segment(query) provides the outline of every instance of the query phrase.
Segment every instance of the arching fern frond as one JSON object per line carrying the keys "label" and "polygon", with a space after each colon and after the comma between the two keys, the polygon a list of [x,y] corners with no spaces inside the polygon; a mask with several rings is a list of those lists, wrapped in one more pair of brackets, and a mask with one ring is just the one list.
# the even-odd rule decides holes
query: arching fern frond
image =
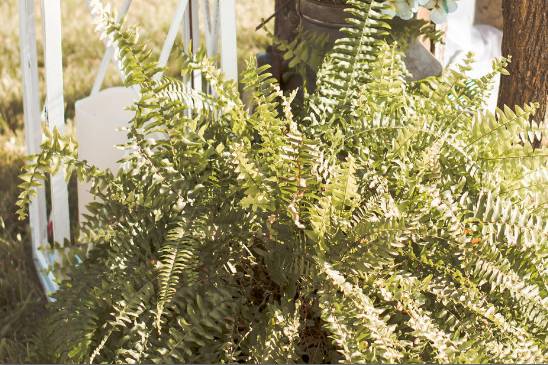
{"label": "arching fern frond", "polygon": [[389,17],[382,14],[387,5],[374,0],[359,1],[355,0],[347,1],[350,16],[347,21],[349,26],[341,30],[346,36],[336,41],[332,51],[327,55],[327,59],[318,73],[317,90],[312,100],[311,110],[314,124],[322,124],[329,122],[336,115],[347,113],[358,97],[361,86],[371,80],[371,72],[370,62],[374,59],[372,55],[377,50],[380,39],[387,34],[389,27],[386,21]]}
{"label": "arching fern frond", "polygon": [[[195,229],[189,227],[187,223],[172,230],[168,234],[167,241],[160,249],[159,277],[160,281],[159,295],[156,314],[158,331],[161,331],[162,323],[162,316],[165,306],[168,305],[176,293],[176,290],[180,285],[181,278],[185,281],[185,285],[190,287],[196,283],[198,275],[197,270],[197,250],[198,242],[204,237],[193,232]],[[196,224],[199,230],[201,224]]]}

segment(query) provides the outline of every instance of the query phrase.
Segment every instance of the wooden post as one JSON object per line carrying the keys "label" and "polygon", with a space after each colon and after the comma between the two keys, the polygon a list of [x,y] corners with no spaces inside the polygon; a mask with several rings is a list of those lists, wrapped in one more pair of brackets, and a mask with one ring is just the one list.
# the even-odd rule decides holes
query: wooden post
{"label": "wooden post", "polygon": [[212,57],[216,55],[218,50],[219,18],[219,4],[218,0],[213,1],[213,7],[211,7],[209,0],[205,0],[205,18],[206,22],[205,27],[205,35],[206,49],[208,57]]}
{"label": "wooden post", "polygon": [[[289,42],[293,40],[297,34],[298,27],[300,23],[300,18],[297,9],[297,0],[275,0],[275,12],[276,14],[274,26],[274,33],[276,38]],[[301,86],[302,82],[299,77],[292,77],[288,80],[284,79],[283,74],[288,71],[288,63],[284,61],[282,53],[276,47],[269,47],[267,52],[270,56],[271,64],[272,68],[271,71],[273,75],[278,81],[282,89],[286,91],[295,89]]]}
{"label": "wooden post", "polygon": [[221,52],[221,68],[228,79],[237,80],[238,78],[237,52],[236,23],[236,11],[235,0],[219,0],[219,10],[220,16],[219,16]]}
{"label": "wooden post", "polygon": [[[40,107],[37,59],[34,0],[19,0],[20,48],[20,53],[23,87],[23,98],[26,151],[28,155],[39,153],[41,141]],[[51,272],[47,272],[50,262],[43,249],[47,242],[47,226],[46,195],[44,187],[38,187],[37,195],[31,202],[29,208],[29,218],[33,257],[41,284],[46,294],[56,291],[57,287]]]}
{"label": "wooden post", "polygon": [[[422,38],[418,40],[422,44],[430,51],[439,62],[440,64],[444,65],[445,55],[445,45],[442,43],[436,43],[438,44],[432,43],[429,39]],[[427,21],[430,21],[430,11],[424,8],[419,8],[417,14],[417,18]],[[447,23],[442,25],[436,25],[437,29],[443,31],[444,37],[447,32]]]}
{"label": "wooden post", "polygon": [[[189,0],[188,6],[185,12],[183,20],[183,40],[184,52],[188,52],[190,49],[193,54],[198,53],[200,46],[200,27],[199,18],[200,0]],[[194,71],[191,78],[187,79],[188,85],[198,90],[201,90],[202,84],[201,75],[198,71]]]}
{"label": "wooden post", "polygon": [[[190,34],[192,46],[192,51],[194,54],[198,52],[200,48],[200,6],[201,0],[190,0],[189,7]],[[192,79],[192,86],[197,90],[202,90],[202,74],[198,71],[194,71]]]}
{"label": "wooden post", "polygon": [[[60,0],[42,0],[42,9],[44,33],[44,40],[46,88],[46,119],[50,130],[57,128],[62,134],[65,128],[63,82],[62,47],[61,39],[62,35],[61,30],[61,11]],[[55,241],[62,245],[65,239],[70,239],[70,223],[68,197],[68,191],[64,172],[61,171],[51,177],[51,196],[52,208],[53,236]]]}
{"label": "wooden post", "polygon": [[[512,108],[516,105],[521,105],[531,102],[540,102],[540,108],[535,117],[536,122],[547,121],[548,81],[548,2],[544,0],[506,0],[502,2],[504,22],[503,31],[502,55],[512,55],[512,61],[508,68],[511,76],[502,76],[498,103],[500,107],[507,105]],[[548,139],[548,135],[543,138]]]}

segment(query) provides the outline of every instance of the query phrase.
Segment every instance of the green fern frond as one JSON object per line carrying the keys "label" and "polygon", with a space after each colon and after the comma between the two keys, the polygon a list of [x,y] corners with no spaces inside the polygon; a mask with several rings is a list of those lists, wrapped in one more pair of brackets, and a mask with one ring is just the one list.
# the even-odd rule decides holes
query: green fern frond
{"label": "green fern frond", "polygon": [[164,307],[169,304],[176,293],[180,281],[184,276],[185,285],[191,287],[196,283],[198,275],[196,264],[197,259],[196,254],[197,244],[202,237],[192,232],[187,232],[188,228],[185,224],[169,232],[166,243],[159,250],[160,255],[159,276],[160,282],[159,295],[156,314],[158,331],[161,331],[162,324],[161,323]]}
{"label": "green fern frond", "polygon": [[[320,294],[320,307],[322,311],[322,317],[332,334],[334,343],[338,347],[346,362],[372,362],[379,361],[396,362],[401,360],[404,356],[402,352],[404,346],[397,338],[394,325],[390,325],[381,317],[382,309],[376,308],[371,300],[358,288],[347,282],[341,274],[331,268],[329,264],[319,262],[320,269],[324,278],[326,286]],[[338,292],[342,292],[342,297],[339,297]]]}
{"label": "green fern frond", "polygon": [[313,112],[314,124],[323,124],[331,120],[335,111],[345,113],[358,97],[361,86],[371,80],[370,63],[374,59],[372,56],[378,48],[379,40],[386,35],[390,27],[386,21],[388,17],[382,13],[387,5],[373,0],[360,1],[349,0],[347,10],[351,17],[347,19],[349,26],[341,30],[346,36],[337,40],[331,52],[327,55],[327,59],[318,73],[317,90],[313,103],[310,107]]}
{"label": "green fern frond", "polygon": [[271,303],[265,311],[265,323],[259,329],[264,332],[260,334],[254,339],[254,344],[249,350],[250,356],[249,361],[255,363],[299,363],[297,347],[300,329],[300,319],[301,303],[296,301],[295,305],[284,302],[279,307]]}

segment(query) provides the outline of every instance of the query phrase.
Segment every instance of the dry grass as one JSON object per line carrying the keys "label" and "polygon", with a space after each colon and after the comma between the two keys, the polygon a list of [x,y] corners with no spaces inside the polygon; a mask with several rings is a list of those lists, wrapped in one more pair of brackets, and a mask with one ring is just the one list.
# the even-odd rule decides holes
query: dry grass
{"label": "dry grass", "polygon": [[[90,91],[104,48],[93,28],[91,18],[84,0],[62,1],[63,26],[64,77],[65,97],[68,119],[72,118],[74,101],[87,95]],[[0,1],[0,13],[3,19],[0,25],[0,98],[0,133],[8,127],[13,131],[22,127],[22,109],[21,100],[22,94],[19,65],[18,17],[15,0]],[[127,17],[128,24],[139,25],[143,39],[158,54],[168,29],[177,0],[135,0]],[[267,40],[264,34],[255,32],[255,27],[264,18],[273,12],[273,0],[238,0],[237,5],[239,58],[242,66],[242,59],[249,57],[265,46]],[[105,84],[106,87],[120,81],[111,65]],[[39,46],[39,65],[43,64],[40,32],[38,32]],[[40,10],[37,5],[37,30],[41,23]],[[115,9],[121,0],[110,1]]]}
{"label": "dry grass", "polygon": [[[18,14],[15,0],[1,0],[0,5],[2,20],[0,27],[0,219],[6,223],[0,227],[0,363],[38,361],[39,354],[31,352],[33,340],[39,340],[32,335],[37,322],[44,310],[44,299],[37,282],[31,262],[25,222],[17,222],[15,215],[15,202],[17,194],[17,179],[24,157],[22,130],[23,123],[21,78],[19,64]],[[87,95],[90,91],[104,48],[93,29],[85,0],[62,0],[65,103],[67,120],[71,119],[74,112],[73,106],[75,101]],[[128,16],[129,23],[138,25],[146,42],[158,54],[170,23],[177,0],[135,0]],[[267,40],[264,34],[255,33],[255,27],[273,11],[273,0],[237,0],[239,65],[243,66],[243,59],[250,57],[265,47]],[[119,82],[115,69],[111,66],[104,86],[112,85]],[[40,73],[43,77],[43,66],[41,36],[38,30],[38,49]],[[41,25],[40,10],[38,5],[36,24],[39,31]],[[115,8],[121,0],[111,1]]]}

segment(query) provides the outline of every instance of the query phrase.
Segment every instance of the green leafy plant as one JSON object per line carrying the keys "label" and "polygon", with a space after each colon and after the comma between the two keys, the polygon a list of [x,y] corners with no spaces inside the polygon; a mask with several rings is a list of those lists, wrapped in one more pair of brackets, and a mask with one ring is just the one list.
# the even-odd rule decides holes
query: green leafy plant
{"label": "green leafy plant", "polygon": [[[495,61],[493,73],[477,80],[465,76],[471,58],[459,69],[417,82],[409,82],[399,49],[383,41],[388,29],[382,2],[349,0],[352,26],[329,54],[318,73],[317,91],[305,98],[301,116],[292,110],[294,94],[284,95],[265,67],[257,69],[251,61],[241,80],[251,95],[251,106],[241,103],[235,82],[225,81],[213,62],[203,56],[182,55],[182,75],[199,71],[214,93],[191,90],[184,82],[168,77],[154,78],[159,70],[132,31],[124,31],[96,0],[93,4],[100,29],[116,47],[128,84],[139,86],[140,100],[133,105],[136,114],[128,129],[127,155],[119,172],[102,171],[77,158],[77,142],[56,132],[47,136],[41,153],[28,163],[23,177],[20,214],[33,195],[33,187],[48,173],[61,168],[91,182],[98,201],[89,205],[90,215],[82,228],[83,236],[75,249],[85,259],[73,266],[57,294],[47,326],[52,361],[71,362],[456,362],[545,362],[547,321],[546,262],[548,228],[545,209],[546,155],[516,142],[520,131],[526,136],[543,131],[527,122],[535,107],[500,110],[494,115],[482,111],[488,87],[498,72],[504,72],[505,60]],[[534,175],[537,186],[528,185]]]}
{"label": "green leafy plant", "polygon": [[[288,69],[283,74],[284,80],[297,75],[303,82],[303,89],[314,90],[315,84],[315,75],[322,65],[324,58],[329,52],[333,46],[333,34],[316,30],[305,30],[301,24],[296,30],[295,37],[290,41],[277,38],[271,32],[267,32],[277,50],[281,52]],[[403,53],[407,50],[410,42],[419,39],[423,39],[433,43],[443,43],[443,33],[432,23],[423,19],[409,19],[405,20],[396,17],[391,19],[385,19],[385,24],[389,25],[390,31],[385,33],[380,39],[386,40],[389,44],[396,45]],[[326,0],[330,2],[344,4],[347,0]],[[346,19],[340,19],[341,23]]]}
{"label": "green leafy plant", "polygon": [[288,70],[283,75],[285,80],[296,75],[303,80],[303,88],[309,89],[313,88],[313,85],[307,85],[307,78],[311,72],[316,72],[322,64],[324,56],[328,52],[330,43],[328,38],[328,34],[305,30],[300,25],[297,29],[294,39],[290,42],[277,38],[271,33],[268,34],[276,48],[280,51],[284,59],[287,63]]}

